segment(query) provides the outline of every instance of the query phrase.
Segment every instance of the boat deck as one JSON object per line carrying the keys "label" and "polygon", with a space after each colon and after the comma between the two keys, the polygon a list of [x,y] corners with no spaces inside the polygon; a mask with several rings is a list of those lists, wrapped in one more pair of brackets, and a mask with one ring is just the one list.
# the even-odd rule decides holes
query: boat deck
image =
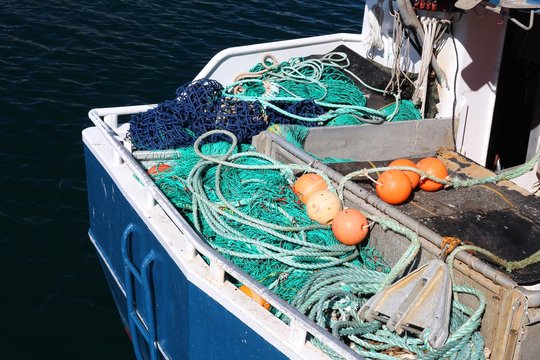
{"label": "boat deck", "polygon": [[[496,184],[485,184],[455,189],[451,188],[436,192],[415,191],[412,200],[398,207],[401,211],[442,236],[458,237],[465,244],[475,245],[484,248],[509,261],[521,260],[540,250],[540,202],[537,197],[529,195],[509,181],[502,181]],[[453,151],[443,150],[438,154],[447,164],[450,176],[457,176],[461,178],[480,178],[493,175],[492,172]],[[540,264],[536,263],[525,268],[511,272],[509,276],[521,286],[540,282]],[[344,175],[365,168],[386,166],[388,162],[377,161],[373,162],[351,162],[329,164],[333,168]],[[374,192],[374,187],[368,179],[355,181],[366,190]]]}

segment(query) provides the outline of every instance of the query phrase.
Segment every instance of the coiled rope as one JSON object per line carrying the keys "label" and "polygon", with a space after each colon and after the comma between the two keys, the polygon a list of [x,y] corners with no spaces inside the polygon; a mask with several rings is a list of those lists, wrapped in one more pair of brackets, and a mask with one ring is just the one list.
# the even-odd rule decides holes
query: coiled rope
{"label": "coiled rope", "polygon": [[[299,121],[303,121],[323,123],[343,115],[350,115],[360,119],[365,123],[379,124],[386,121],[391,121],[399,111],[399,97],[395,95],[395,107],[390,115],[378,110],[365,107],[366,99],[352,81],[347,78],[341,71],[345,71],[364,86],[374,91],[385,93],[384,90],[373,88],[346,68],[351,64],[345,53],[337,52],[332,52],[318,59],[312,59],[302,60],[296,57],[280,65],[272,55],[265,55],[261,66],[254,68],[253,72],[240,74],[234,83],[225,88],[223,92],[223,96],[232,96],[245,101],[259,101],[264,107]],[[275,101],[294,102],[302,101],[308,99],[314,101],[317,105],[332,109],[326,113],[313,118],[292,114],[275,105]]]}
{"label": "coiled rope", "polygon": [[[451,335],[442,349],[430,349],[425,339],[396,335],[377,322],[365,323],[360,320],[357,312],[370,295],[389,285],[404,272],[416,256],[420,247],[419,238],[415,232],[386,217],[367,216],[383,228],[404,236],[412,242],[394,267],[388,271],[384,264],[375,260],[378,254],[372,254],[370,262],[360,261],[367,252],[362,248],[347,246],[338,243],[327,226],[314,224],[306,217],[304,208],[295,202],[290,186],[294,178],[294,171],[318,172],[306,165],[285,165],[252,150],[247,145],[239,146],[233,133],[215,130],[198,138],[192,148],[178,149],[179,160],[172,170],[155,175],[156,182],[178,207],[185,210],[192,224],[212,246],[254,277],[338,337],[346,338],[358,353],[366,357],[380,359],[395,359],[387,352],[394,347],[415,354],[420,358],[431,359],[448,357],[477,359],[478,348],[483,348],[483,341],[477,329],[485,304],[481,293],[466,287],[454,287],[454,291],[478,297],[479,305],[474,311],[455,301],[452,308]],[[205,138],[217,135],[230,137],[230,143],[212,143],[203,145]],[[331,184],[325,174],[319,172],[326,179],[331,189]]]}

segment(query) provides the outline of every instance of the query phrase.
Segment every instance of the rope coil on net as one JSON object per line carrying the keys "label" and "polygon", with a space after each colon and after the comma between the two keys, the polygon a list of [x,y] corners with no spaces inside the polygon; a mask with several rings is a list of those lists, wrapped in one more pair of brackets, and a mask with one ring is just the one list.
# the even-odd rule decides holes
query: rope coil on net
{"label": "rope coil on net", "polygon": [[299,116],[291,118],[300,121],[317,121],[321,123],[327,122],[344,115],[356,118],[358,122],[341,124],[345,125],[363,123],[379,124],[385,121],[419,119],[421,115],[412,102],[400,99],[398,94],[393,94],[395,102],[383,109],[375,110],[366,107],[366,98],[351,79],[355,80],[365,88],[387,95],[387,90],[373,88],[348,69],[350,62],[345,53],[337,52],[331,52],[317,59],[306,59],[294,58],[288,61],[277,64],[274,57],[272,67],[264,63],[259,64],[250,70],[257,76],[250,76],[246,79],[242,78],[226,88],[224,94],[252,101],[256,99],[261,102],[266,109],[271,109],[287,117],[292,115],[284,109],[275,107],[277,101],[296,102],[306,100],[312,100],[318,105],[330,109],[327,113],[317,116],[316,120]]}
{"label": "rope coil on net", "polygon": [[[374,117],[373,123],[383,123],[386,118],[384,113],[365,107],[366,101],[365,96],[341,70],[349,66],[350,62],[344,53],[329,53],[318,59],[306,59],[295,58],[268,68],[258,77],[253,77],[235,82],[224,89],[224,96],[233,96],[240,99],[250,101],[259,101],[266,109],[270,109],[284,116],[298,121],[315,122],[325,122],[345,114]],[[292,113],[276,105],[275,101],[293,103],[312,99],[317,105],[330,109],[329,111],[316,117],[307,117]],[[260,64],[250,70],[257,74],[261,72],[264,65]]]}
{"label": "rope coil on net", "polygon": [[[359,319],[358,310],[370,296],[400,277],[419,251],[420,243],[416,233],[391,219],[367,215],[372,221],[409,239],[411,244],[391,270],[369,246],[362,247],[346,246],[337,242],[328,226],[316,224],[307,218],[303,205],[299,205],[290,187],[295,178],[294,171],[315,171],[308,166],[283,164],[252,150],[249,146],[240,144],[231,132],[213,130],[198,138],[192,147],[177,150],[178,158],[171,170],[154,175],[157,184],[208,242],[213,247],[260,282],[335,335],[353,344],[355,351],[366,357],[380,359],[395,359],[390,350],[397,348],[423,359],[436,359],[446,357],[480,359],[472,356],[460,357],[464,354],[476,354],[478,345],[483,349],[483,341],[477,330],[483,309],[482,296],[473,289],[456,287],[454,291],[468,293],[479,298],[479,308],[472,310],[455,301],[452,311],[452,325],[450,339],[442,349],[431,349],[423,338],[403,336],[389,331],[379,322],[365,323]],[[229,137],[229,142],[205,143],[207,139],[217,135]],[[332,355],[331,351],[313,339],[314,343]],[[329,178],[320,173],[331,186]]]}

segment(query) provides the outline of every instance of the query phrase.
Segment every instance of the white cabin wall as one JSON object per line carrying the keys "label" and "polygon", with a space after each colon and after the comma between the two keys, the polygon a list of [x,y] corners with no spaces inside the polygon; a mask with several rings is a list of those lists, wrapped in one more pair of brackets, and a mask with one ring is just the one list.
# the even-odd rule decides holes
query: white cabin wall
{"label": "white cabin wall", "polygon": [[[439,116],[452,116],[452,109],[454,97],[452,86],[455,86],[456,103],[455,116],[459,119],[456,137],[456,146],[458,151],[469,158],[480,164],[485,165],[489,142],[497,89],[497,83],[506,29],[506,21],[501,21],[501,16],[494,13],[484,11],[480,16],[474,9],[463,14],[462,18],[454,21],[455,49],[453,42],[449,39],[438,56],[438,61],[445,72],[450,85],[450,89],[439,89],[441,104],[439,111]],[[456,73],[456,59],[457,57],[458,73],[454,85],[454,80]]]}

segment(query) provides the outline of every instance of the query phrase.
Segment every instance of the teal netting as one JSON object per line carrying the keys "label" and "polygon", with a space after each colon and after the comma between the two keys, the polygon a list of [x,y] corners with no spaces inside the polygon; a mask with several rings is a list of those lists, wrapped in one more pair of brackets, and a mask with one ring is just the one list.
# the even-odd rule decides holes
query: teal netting
{"label": "teal netting", "polygon": [[221,142],[201,145],[205,138],[216,134],[211,132],[197,140],[193,147],[178,149],[176,160],[170,162],[171,170],[154,174],[155,181],[173,203],[210,245],[258,281],[350,345],[359,353],[366,357],[381,359],[392,359],[396,349],[404,353],[416,354],[421,359],[480,359],[483,341],[477,330],[484,307],[483,295],[472,289],[455,287],[454,291],[468,293],[479,298],[479,307],[473,310],[454,300],[450,338],[442,349],[432,349],[424,339],[390,332],[380,323],[366,323],[359,319],[357,311],[370,296],[396,279],[417,254],[420,244],[415,233],[386,218],[371,218],[374,223],[411,239],[411,245],[394,267],[390,268],[370,245],[346,246],[336,240],[329,227],[312,222],[290,188],[295,178],[293,171],[314,171],[305,166],[283,164],[253,151],[248,145],[238,145],[233,139],[232,144]]}

